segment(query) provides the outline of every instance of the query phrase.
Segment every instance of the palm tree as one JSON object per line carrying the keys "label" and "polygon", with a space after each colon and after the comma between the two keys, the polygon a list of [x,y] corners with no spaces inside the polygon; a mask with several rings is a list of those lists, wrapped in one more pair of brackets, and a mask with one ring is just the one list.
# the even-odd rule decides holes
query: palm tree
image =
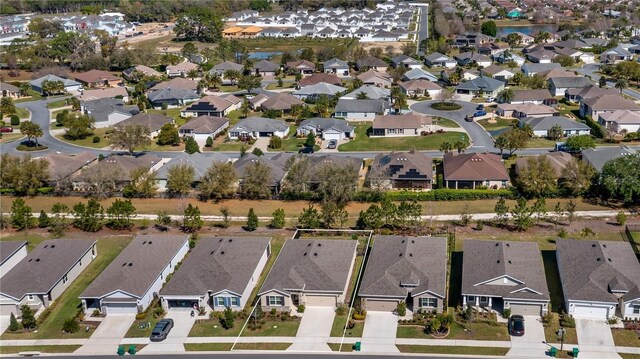
{"label": "palm tree", "polygon": [[193,80],[197,77],[199,76],[199,71],[196,69],[192,69],[187,72],[187,77]]}
{"label": "palm tree", "polygon": [[224,77],[230,80],[231,84],[234,85],[235,85],[237,78],[238,80],[241,76],[242,75],[240,71],[231,69],[230,70],[226,70],[224,73]]}
{"label": "palm tree", "polygon": [[363,92],[359,92],[356,96],[356,99],[360,100],[364,100],[369,99],[368,95],[366,93],[362,91]]}
{"label": "palm tree", "polygon": [[442,142],[440,146],[440,151],[447,153],[452,150],[453,147],[451,143],[449,142]]}
{"label": "palm tree", "polygon": [[459,154],[465,150],[467,146],[467,144],[465,141],[459,140],[458,141],[454,143],[454,146],[457,150]]}
{"label": "palm tree", "polygon": [[564,134],[564,133],[561,126],[559,125],[555,125],[549,129],[548,133],[548,137],[553,140],[556,141],[562,138]]}
{"label": "palm tree", "polygon": [[628,81],[624,78],[620,78],[616,81],[615,86],[615,88],[619,89],[621,95],[624,92],[622,91],[628,87]]}
{"label": "palm tree", "polygon": [[504,89],[498,93],[497,98],[499,102],[503,103],[507,103],[511,102],[514,98],[515,96],[514,91],[510,88],[506,88]]}
{"label": "palm tree", "polygon": [[398,110],[399,110],[407,106],[406,96],[403,94],[399,87],[393,87],[390,92],[392,101],[394,103],[393,107]]}
{"label": "palm tree", "polygon": [[43,131],[38,124],[36,124],[30,121],[25,121],[20,124],[20,132],[27,137],[30,144],[32,143],[32,139],[35,139],[35,145],[37,148],[38,144],[37,138],[43,136]]}

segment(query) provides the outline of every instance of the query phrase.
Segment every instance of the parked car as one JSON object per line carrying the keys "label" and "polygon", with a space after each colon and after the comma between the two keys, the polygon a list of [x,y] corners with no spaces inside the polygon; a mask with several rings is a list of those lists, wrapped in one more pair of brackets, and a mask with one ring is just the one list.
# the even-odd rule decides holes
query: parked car
{"label": "parked car", "polygon": [[13,128],[11,127],[2,127],[1,129],[0,127],[0,132],[5,133],[11,133],[13,132]]}
{"label": "parked car", "polygon": [[478,117],[485,116],[487,114],[486,111],[482,110],[480,111],[478,111],[474,113],[474,117]]}
{"label": "parked car", "polygon": [[173,319],[161,319],[155,326],[152,331],[150,338],[151,341],[156,342],[165,340],[167,337],[174,324]]}
{"label": "parked car", "polygon": [[313,147],[308,147],[306,146],[302,148],[297,152],[300,153],[307,154],[314,153],[314,151]]}
{"label": "parked car", "polygon": [[469,115],[465,116],[465,121],[468,122],[473,122],[474,116],[473,114],[467,114]]}
{"label": "parked car", "polygon": [[495,98],[493,97],[489,97],[487,100],[487,102],[495,102]]}
{"label": "parked car", "polygon": [[485,110],[484,109],[484,105],[482,104],[478,105],[476,108],[476,110],[481,111]]}
{"label": "parked car", "polygon": [[523,316],[521,315],[512,315],[509,320],[508,326],[510,335],[515,336],[523,336],[525,333],[525,320]]}
{"label": "parked car", "polygon": [[337,140],[330,140],[327,147],[329,149],[336,149],[337,147]]}

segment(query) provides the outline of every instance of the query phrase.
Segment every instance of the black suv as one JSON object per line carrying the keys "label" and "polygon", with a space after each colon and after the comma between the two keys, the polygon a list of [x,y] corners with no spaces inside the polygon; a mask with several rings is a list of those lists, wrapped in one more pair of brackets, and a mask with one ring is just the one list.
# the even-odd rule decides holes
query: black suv
{"label": "black suv", "polygon": [[151,342],[157,342],[162,341],[167,338],[167,336],[174,324],[173,319],[161,319],[155,326],[152,331],[150,338]]}

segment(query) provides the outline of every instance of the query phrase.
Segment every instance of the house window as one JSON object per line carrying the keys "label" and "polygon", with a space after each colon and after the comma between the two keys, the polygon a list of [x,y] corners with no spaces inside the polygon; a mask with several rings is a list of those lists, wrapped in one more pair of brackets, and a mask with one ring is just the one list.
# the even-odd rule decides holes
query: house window
{"label": "house window", "polygon": [[267,304],[270,306],[284,306],[284,297],[280,296],[268,296],[267,299]]}
{"label": "house window", "polygon": [[92,247],[92,256],[95,256],[95,247],[96,246]]}
{"label": "house window", "polygon": [[388,129],[388,133],[390,134],[394,134],[396,133],[396,129],[395,129],[391,128],[393,129]]}
{"label": "house window", "polygon": [[224,297],[218,297],[214,298],[216,299],[216,306],[225,306],[224,299]]}
{"label": "house window", "polygon": [[239,298],[237,297],[231,297],[230,300],[230,305],[233,306],[239,306]]}
{"label": "house window", "polygon": [[82,260],[79,261],[79,265],[80,267],[84,264],[82,264]]}
{"label": "house window", "polygon": [[638,305],[634,305],[633,308],[633,314],[640,314],[640,304]]}
{"label": "house window", "polygon": [[468,301],[473,302],[475,302],[476,299],[475,296],[469,296],[467,297]]}
{"label": "house window", "polygon": [[435,308],[437,305],[437,299],[435,298],[420,298],[420,306],[423,307],[428,307]]}

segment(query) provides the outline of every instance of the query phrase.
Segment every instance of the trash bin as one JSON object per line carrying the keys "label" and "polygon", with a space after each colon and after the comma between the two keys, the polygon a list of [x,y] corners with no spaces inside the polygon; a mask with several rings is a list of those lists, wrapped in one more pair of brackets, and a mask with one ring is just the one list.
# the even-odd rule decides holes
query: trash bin
{"label": "trash bin", "polygon": [[557,348],[553,347],[551,347],[549,351],[551,357],[556,357],[557,355]]}
{"label": "trash bin", "polygon": [[125,347],[123,346],[118,346],[117,353],[120,356],[124,356],[125,354]]}
{"label": "trash bin", "polygon": [[354,346],[354,350],[356,351],[360,351],[361,349],[361,342],[356,342]]}
{"label": "trash bin", "polygon": [[574,347],[573,350],[572,355],[573,353],[573,358],[577,358],[579,353],[579,349],[576,347]]}
{"label": "trash bin", "polygon": [[128,351],[129,354],[131,355],[135,355],[136,353],[136,345],[130,345]]}

